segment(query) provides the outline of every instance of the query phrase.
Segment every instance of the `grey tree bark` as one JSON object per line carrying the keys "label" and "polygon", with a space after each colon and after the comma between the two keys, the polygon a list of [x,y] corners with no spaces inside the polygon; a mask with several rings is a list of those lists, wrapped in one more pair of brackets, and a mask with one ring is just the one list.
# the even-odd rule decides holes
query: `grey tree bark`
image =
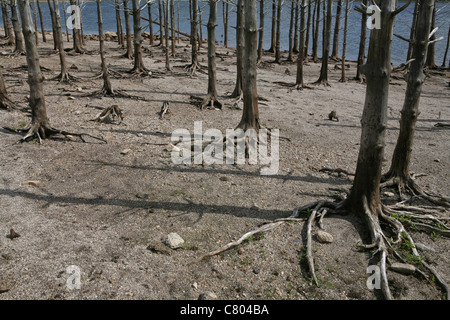
{"label": "grey tree bark", "polygon": [[260,20],[259,31],[258,50],[258,62],[259,64],[262,60],[263,55],[264,35],[264,22],[265,16],[264,9],[264,0],[260,0]]}
{"label": "grey tree bark", "polygon": [[14,32],[9,14],[8,10],[7,1],[8,0],[0,0],[2,1],[1,6],[2,4],[2,14],[4,21],[5,32],[6,32],[8,39],[8,45],[10,45],[10,46],[15,44],[15,39]]}
{"label": "grey tree bark", "polygon": [[314,11],[315,17],[315,22],[313,18],[313,40],[312,53],[312,57],[314,62],[318,62],[318,46],[319,32],[320,12],[320,6],[321,0],[316,0],[315,3]]}
{"label": "grey tree bark", "polygon": [[97,6],[98,29],[99,33],[99,45],[101,61],[101,66],[103,82],[102,94],[110,95],[114,95],[114,93],[110,79],[107,65],[105,57],[104,39],[103,26],[102,12],[101,1],[103,0],[96,0]]}
{"label": "grey tree bark", "polygon": [[139,74],[144,73],[148,73],[149,71],[144,65],[143,61],[142,44],[142,37],[141,26],[140,21],[141,23],[140,13],[139,0],[132,0],[133,20],[133,31],[134,37],[133,36],[134,51],[134,66],[130,72]]}
{"label": "grey tree bark", "polygon": [[333,44],[332,49],[331,58],[335,59],[339,59],[338,53],[339,49],[339,41],[340,23],[341,15],[343,0],[338,0],[336,14],[335,20],[335,24],[333,38]]}
{"label": "grey tree bark", "polygon": [[14,53],[18,54],[25,54],[24,37],[21,30],[20,22],[18,14],[16,0],[10,0],[11,14],[11,19],[14,31],[15,45]]}
{"label": "grey tree bark", "polygon": [[67,70],[66,56],[65,54],[63,37],[61,23],[60,11],[59,7],[59,3],[57,0],[53,0],[53,8],[55,16],[56,32],[56,37],[55,42],[56,40],[60,61],[60,67],[61,73],[55,78],[62,82],[69,82],[75,79]]}
{"label": "grey tree bark", "polygon": [[46,36],[45,31],[43,18],[42,11],[40,5],[40,1],[37,1],[37,4],[39,16],[41,29],[42,37],[43,42],[46,42]]}
{"label": "grey tree bark", "polygon": [[277,12],[276,29],[276,33],[275,52],[275,63],[281,63],[281,51],[280,47],[281,37],[281,18],[282,4],[282,0],[278,0],[277,7]]}
{"label": "grey tree bark", "polygon": [[125,21],[126,29],[126,52],[123,56],[129,59],[133,59],[134,54],[133,52],[133,48],[131,34],[130,12],[129,7],[128,0],[123,0],[124,12]]}
{"label": "grey tree bark", "polygon": [[236,33],[236,60],[237,58],[236,65],[237,70],[236,73],[236,80],[235,87],[231,96],[233,98],[239,98],[242,96],[243,74],[244,47],[245,38],[243,29],[244,27],[244,22],[245,18],[244,13],[244,0],[238,0],[237,4]]}
{"label": "grey tree bark", "polygon": [[410,166],[413,142],[417,120],[420,114],[419,107],[422,88],[426,77],[423,71],[426,53],[430,41],[428,38],[431,30],[432,18],[435,4],[435,0],[419,0],[420,4],[420,10],[418,10],[417,25],[415,33],[411,39],[413,49],[411,58],[415,59],[409,64],[409,71],[405,78],[407,83],[404,103],[401,112],[400,129],[398,138],[393,155],[390,169],[383,177],[384,180],[389,180],[398,187],[400,193],[411,191],[415,194],[419,194],[424,193],[411,177],[410,172]]}
{"label": "grey tree bark", "polygon": [[257,14],[256,1],[244,1],[244,5],[243,9],[245,14],[244,21],[244,30],[245,46],[243,67],[246,71],[243,75],[243,100],[244,104],[242,117],[238,127],[244,130],[251,129],[259,130],[260,126],[258,103],[257,82],[257,40],[258,36],[257,19]]}
{"label": "grey tree bark", "polygon": [[306,0],[302,0],[302,2],[300,5],[301,14],[300,15],[300,35],[299,52],[298,57],[297,66],[296,85],[297,89],[301,89],[305,87],[304,81],[303,70],[304,61],[305,55],[305,23],[306,25],[305,16],[306,4]]}
{"label": "grey tree bark", "polygon": [[340,82],[346,82],[346,75],[345,66],[346,54],[347,40],[348,22],[349,4],[349,0],[346,0],[345,10],[344,15],[345,15],[344,24],[343,42],[341,66],[342,70],[341,71],[341,77]]}
{"label": "grey tree bark", "polygon": [[[361,23],[359,49],[357,61],[357,69],[356,73],[355,80],[360,81],[362,81],[361,72],[361,67],[364,63],[365,59],[366,47],[366,40],[367,18],[367,14],[363,11],[361,19]],[[362,4],[367,7],[368,0],[362,0]]]}
{"label": "grey tree bark", "polygon": [[[320,75],[319,79],[314,84],[322,84],[327,86],[329,85],[328,80],[328,63],[330,43],[331,33],[332,11],[332,0],[327,0],[327,4],[326,17],[325,16],[325,9],[324,11],[323,34],[322,62],[321,66]],[[324,3],[324,9],[325,7],[325,1]]]}
{"label": "grey tree bark", "polygon": [[218,101],[217,87],[216,86],[217,82],[216,59],[216,39],[215,32],[217,20],[217,0],[209,0],[209,6],[210,8],[208,26],[207,24],[208,40],[208,91],[207,96],[202,103],[201,108],[202,109],[206,106],[216,107],[221,109],[223,104]]}
{"label": "grey tree bark", "polygon": [[[86,51],[85,50],[82,46],[82,39],[81,26],[79,26],[75,23],[72,25],[74,26],[73,31],[73,47],[72,51],[73,51],[77,53],[83,53]],[[70,5],[79,7],[77,0],[70,0]],[[81,22],[81,18],[80,16],[80,20]],[[74,14],[74,12],[71,13]],[[81,13],[81,8],[80,11]]]}

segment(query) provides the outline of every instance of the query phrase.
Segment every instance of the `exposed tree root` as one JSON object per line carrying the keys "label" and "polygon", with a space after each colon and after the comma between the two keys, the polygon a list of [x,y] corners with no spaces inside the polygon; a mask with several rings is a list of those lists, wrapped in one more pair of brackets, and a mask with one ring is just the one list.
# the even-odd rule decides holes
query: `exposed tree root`
{"label": "exposed tree root", "polygon": [[222,103],[218,101],[217,97],[213,97],[213,95],[209,94],[204,98],[203,98],[196,96],[190,96],[191,100],[202,101],[199,106],[202,111],[205,107],[208,107],[212,109],[217,108],[222,109],[223,104]]}
{"label": "exposed tree root", "polygon": [[91,120],[93,121],[105,123],[110,123],[114,122],[117,117],[118,123],[119,125],[123,120],[123,113],[119,106],[117,105],[113,105],[111,106],[106,108],[93,119]]}
{"label": "exposed tree root", "polygon": [[346,170],[339,168],[334,169],[324,167],[326,168],[322,168],[318,171],[320,172],[337,173],[338,175],[343,174],[350,176],[354,176],[356,174],[352,173],[351,173]]}
{"label": "exposed tree root", "polygon": [[18,142],[26,142],[37,138],[38,143],[41,144],[43,139],[49,138],[55,135],[62,135],[69,140],[73,140],[73,137],[79,137],[81,141],[86,142],[84,138],[85,136],[107,143],[107,141],[102,138],[86,133],[74,133],[66,131],[53,128],[49,128],[36,124],[32,124],[29,129],[16,129],[8,127],[2,127],[6,130],[16,133],[25,133],[25,136],[21,138]]}
{"label": "exposed tree root", "polygon": [[[438,212],[438,210],[427,210],[422,208],[410,207],[400,204],[389,207],[381,204],[375,212],[372,212],[366,204],[362,214],[367,224],[371,238],[371,244],[360,245],[359,249],[372,251],[372,258],[377,257],[378,261],[380,288],[382,295],[385,299],[392,299],[393,297],[389,288],[387,273],[387,267],[391,255],[403,262],[405,261],[395,248],[403,243],[408,242],[412,254],[422,266],[432,274],[446,293],[447,299],[449,298],[449,289],[447,284],[438,272],[421,259],[412,238],[405,228],[402,222],[397,219],[398,213],[396,210],[403,209],[431,213],[428,215],[409,214],[412,219],[425,220],[440,224],[437,228],[424,223],[414,223],[423,230],[433,232],[439,230],[441,235],[450,236],[449,231],[445,224],[430,214]],[[199,262],[237,246],[254,234],[271,230],[288,221],[306,221],[298,216],[303,213],[307,213],[306,228],[306,255],[308,267],[312,280],[315,285],[319,286],[315,271],[313,252],[313,243],[312,238],[314,225],[316,221],[320,229],[324,229],[323,220],[327,213],[342,214],[349,212],[348,202],[345,200],[338,202],[333,202],[324,200],[320,200],[306,205],[294,210],[290,217],[275,220],[245,234],[236,241],[233,241],[216,250],[206,254],[188,263],[188,265]],[[421,270],[417,269],[417,273],[421,275],[426,279],[430,278]],[[384,231],[381,227],[381,223],[388,226],[389,231]],[[387,232],[396,236],[390,237],[386,236]]]}
{"label": "exposed tree root", "polygon": [[403,178],[398,176],[394,176],[389,172],[384,176],[380,187],[383,188],[389,187],[394,188],[398,191],[399,196],[401,200],[405,200],[405,193],[409,193],[413,197],[417,198],[419,197],[428,201],[435,205],[442,206],[450,209],[450,204],[449,200],[439,196],[430,194],[426,192],[414,181],[413,177],[407,177]]}
{"label": "exposed tree root", "polygon": [[319,79],[318,80],[310,84],[315,85],[322,85],[326,87],[331,87],[331,86],[328,81],[329,80]]}
{"label": "exposed tree root", "polygon": [[68,72],[64,72],[66,73],[61,73],[57,76],[56,76],[51,80],[56,80],[60,82],[61,83],[71,83],[80,79],[72,75]]}

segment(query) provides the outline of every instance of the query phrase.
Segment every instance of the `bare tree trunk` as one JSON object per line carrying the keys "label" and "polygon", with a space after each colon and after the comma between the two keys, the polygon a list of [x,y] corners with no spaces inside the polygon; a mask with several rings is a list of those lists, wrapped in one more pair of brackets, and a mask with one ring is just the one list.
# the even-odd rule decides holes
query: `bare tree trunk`
{"label": "bare tree trunk", "polygon": [[8,45],[14,45],[15,43],[15,39],[14,32],[8,11],[7,0],[1,0],[2,2],[2,9],[3,19],[5,20],[4,25],[5,30],[8,37]]}
{"label": "bare tree trunk", "polygon": [[1,68],[0,70],[0,109],[9,109],[12,105],[12,103],[8,96],[7,91],[4,80],[2,75]]}
{"label": "bare tree trunk", "polygon": [[30,89],[30,95],[29,102],[32,112],[31,128],[27,134],[23,139],[25,140],[32,137],[37,137],[39,141],[46,138],[49,133],[50,128],[49,121],[47,116],[43,86],[44,77],[41,72],[38,53],[34,34],[35,32],[32,19],[29,0],[18,0],[19,8],[22,19],[22,28],[26,51],[26,59],[28,67],[28,82]]}
{"label": "bare tree trunk", "polygon": [[152,11],[151,6],[152,8],[152,3],[150,2],[148,2],[148,8],[149,24],[150,42],[151,47],[154,43],[153,27],[152,16]]}
{"label": "bare tree trunk", "polygon": [[139,0],[132,0],[133,18],[133,26],[134,36],[133,40],[134,46],[134,66],[131,72],[134,73],[147,73],[148,69],[144,65],[143,61],[142,44],[142,37],[140,21],[141,21],[140,14]]}
{"label": "bare tree trunk", "polygon": [[203,44],[203,33],[202,16],[202,11],[200,5],[198,9],[199,13],[199,20],[198,24],[199,28],[199,35],[198,39],[199,39],[198,43],[199,49],[199,51]]}
{"label": "bare tree trunk", "polygon": [[123,0],[124,12],[125,21],[126,29],[126,52],[124,56],[129,59],[133,59],[134,54],[133,53],[133,49],[131,35],[130,11],[129,9],[128,0]]}
{"label": "bare tree trunk", "polygon": [[443,60],[442,67],[445,67],[446,65],[448,51],[449,47],[450,39],[450,26],[449,28],[447,40],[446,48]]}
{"label": "bare tree trunk", "polygon": [[321,0],[316,0],[315,3],[314,11],[315,15],[315,26],[313,26],[313,38],[312,57],[314,62],[318,62],[318,46],[319,32],[320,12],[320,4]]}
{"label": "bare tree trunk", "polygon": [[11,19],[14,30],[15,38],[15,47],[14,52],[17,54],[25,54],[24,38],[21,30],[19,18],[17,8],[16,1],[18,0],[10,0],[11,14]]}
{"label": "bare tree trunk", "polygon": [[337,6],[335,22],[335,25],[333,37],[333,44],[332,49],[331,58],[335,59],[339,59],[338,55],[339,47],[339,40],[340,24],[341,12],[343,0],[339,0]]}
{"label": "bare tree trunk", "polygon": [[164,0],[159,0],[158,3],[158,9],[160,24],[160,44],[158,45],[163,46],[164,44],[163,27],[164,26],[163,19],[163,5],[162,1]]}
{"label": "bare tree trunk", "polygon": [[104,41],[103,24],[102,15],[101,0],[96,0],[97,4],[98,27],[99,33],[99,42],[101,62],[101,66],[103,82],[103,86],[102,93],[109,95],[114,95],[114,91],[113,91],[106,62],[105,55]]}
{"label": "bare tree trunk", "polygon": [[208,91],[207,96],[202,103],[201,108],[202,109],[207,106],[222,108],[222,104],[218,100],[218,96],[216,86],[217,81],[216,60],[216,41],[215,32],[217,17],[217,0],[209,0],[209,4],[210,8],[208,26],[207,24],[208,38]]}
{"label": "bare tree trunk", "polygon": [[192,28],[191,35],[191,67],[194,73],[195,69],[199,67],[198,62],[198,8],[198,0],[192,0],[192,5],[191,12],[192,16],[191,21],[191,30]]}
{"label": "bare tree trunk", "polygon": [[35,34],[36,40],[36,44],[38,47],[38,41],[39,43],[37,29],[37,8],[36,1],[38,0],[34,0],[33,3],[33,17],[34,27],[36,31]]}
{"label": "bare tree trunk", "polygon": [[46,37],[45,31],[43,18],[42,11],[40,5],[40,1],[37,1],[37,5],[39,14],[40,23],[41,27],[42,39],[45,44],[46,40],[47,42]]}
{"label": "bare tree trunk", "polygon": [[171,71],[170,65],[169,42],[169,0],[165,0],[164,10],[165,32],[165,41],[166,45],[165,48],[165,59],[166,57],[165,67],[167,71]]}
{"label": "bare tree trunk", "polygon": [[[437,66],[435,63],[435,44],[434,40],[436,40],[436,36],[435,33],[431,36],[430,41],[431,41],[427,51],[425,66],[428,68],[437,68]],[[432,20],[431,30],[435,29],[436,22],[435,24],[436,14],[436,8],[434,7],[433,11]]]}
{"label": "bare tree trunk", "polygon": [[294,35],[293,34],[294,26],[295,6],[294,1],[291,1],[291,11],[290,18],[289,37],[289,42],[288,57],[288,61],[292,62],[293,60],[293,39]]}
{"label": "bare tree trunk", "polygon": [[222,3],[223,18],[224,30],[224,47],[227,48],[228,46],[228,32],[229,14],[229,4],[227,0],[223,0]]}
{"label": "bare tree trunk", "polygon": [[171,29],[171,46],[172,56],[174,57],[176,53],[175,42],[175,19],[174,4],[174,0],[170,0],[170,11]]}
{"label": "bare tree trunk", "polygon": [[275,54],[275,63],[281,63],[281,52],[280,48],[281,34],[281,18],[282,4],[282,0],[278,0],[277,7],[277,14],[276,31],[276,35]]}
{"label": "bare tree trunk", "polygon": [[346,0],[345,13],[344,29],[343,40],[342,56],[341,65],[342,70],[341,71],[341,77],[340,82],[346,82],[345,62],[346,56],[347,39],[348,23],[349,2],[349,1],[350,0]]}
{"label": "bare tree trunk", "polygon": [[[73,80],[73,77],[68,73],[64,47],[63,37],[61,23],[59,4],[58,0],[53,0],[53,7],[55,15],[56,31],[56,38],[58,50],[60,61],[61,72],[56,78],[61,82],[65,82]],[[51,6],[50,2],[48,6]]]}
{"label": "bare tree trunk", "polygon": [[50,13],[52,26],[53,34],[54,49],[55,51],[58,50],[58,43],[59,39],[57,34],[56,23],[56,14],[54,8],[52,4],[52,0],[47,0],[48,5],[49,7],[49,11]]}
{"label": "bare tree trunk", "polygon": [[[411,23],[410,39],[413,39],[414,33],[415,35],[415,30],[417,23],[417,21],[419,6],[420,1],[415,1],[412,24]],[[409,61],[411,58],[413,47],[412,43],[409,43],[406,61]]]}
{"label": "bare tree trunk", "polygon": [[308,54],[309,44],[310,34],[311,20],[312,16],[311,12],[312,0],[308,0],[308,16],[306,29],[305,44],[305,56],[306,58]]}
{"label": "bare tree trunk", "polygon": [[[78,23],[73,23],[73,48],[72,50],[77,53],[84,53],[85,51],[82,46],[82,41],[81,26],[78,25]],[[78,6],[78,8],[80,8],[81,13],[81,9],[78,4],[77,0],[70,0],[70,5],[73,6]],[[77,22],[81,22],[81,18],[80,16],[80,20]],[[74,12],[71,13],[74,14]]]}
{"label": "bare tree trunk", "polygon": [[[118,42],[119,46],[124,47],[124,43],[122,27],[122,21],[120,11],[120,5],[119,0],[114,0],[115,11],[116,15],[116,25]],[[149,2],[149,9],[151,5]],[[151,22],[150,25],[151,27]]]}
{"label": "bare tree trunk", "polygon": [[298,39],[299,35],[299,11],[300,1],[298,0],[296,0],[294,1],[295,5],[295,13],[294,22],[295,20],[294,27],[294,34],[293,49],[293,53],[296,53],[297,55],[299,48],[299,43]]}
{"label": "bare tree trunk", "polygon": [[245,42],[243,27],[244,29],[244,0],[238,0],[237,6],[236,31],[236,58],[237,56],[236,66],[237,70],[236,75],[236,81],[235,88],[231,96],[233,98],[237,98],[242,96],[243,76],[243,71],[244,49],[244,40]]}
{"label": "bare tree trunk", "polygon": [[[64,16],[65,26],[67,41],[68,42],[70,41],[68,25],[67,24],[67,18],[66,13],[65,0],[63,0],[63,10]],[[37,2],[39,1],[37,0],[36,0]],[[36,29],[37,31],[37,28]]]}
{"label": "bare tree trunk", "polygon": [[[364,11],[362,14],[361,21],[361,28],[360,39],[358,56],[357,63],[357,69],[356,73],[355,80],[362,81],[361,72],[361,66],[364,64],[366,48],[366,39],[367,19],[367,15]],[[368,0],[362,0],[362,4],[367,7]]]}
{"label": "bare tree trunk", "polygon": [[242,117],[238,127],[244,130],[251,129],[259,130],[260,126],[258,104],[257,81],[257,39],[257,16],[256,1],[244,1],[244,11],[245,15],[244,20],[245,47],[244,54],[244,60],[243,67],[246,71],[243,75],[243,98],[244,104]]}
{"label": "bare tree trunk", "polygon": [[258,57],[257,59],[259,64],[262,60],[263,55],[264,35],[264,21],[265,17],[264,8],[264,0],[260,0],[260,20],[259,33],[258,52]]}
{"label": "bare tree trunk", "polygon": [[[327,0],[327,6],[326,17],[325,14],[325,9],[324,12],[323,35],[323,40],[322,61],[319,79],[314,83],[318,84],[329,85],[328,80],[328,62],[329,52],[331,33],[332,11],[332,0]],[[324,9],[325,7],[325,1],[324,3]]]}
{"label": "bare tree trunk", "polygon": [[277,17],[276,19],[277,9],[276,0],[272,0],[272,15],[271,34],[271,46],[268,51],[269,52],[273,53],[275,52],[276,40],[276,25]]}
{"label": "bare tree trunk", "polygon": [[5,38],[7,38],[9,37],[8,33],[8,29],[6,28],[7,24],[6,19],[7,18],[6,15],[8,14],[6,10],[5,9],[4,0],[0,0],[0,3],[2,11],[2,15],[3,25],[5,36]]}
{"label": "bare tree trunk", "polygon": [[297,70],[296,83],[297,89],[302,89],[305,85],[304,86],[303,68],[305,53],[305,23],[306,25],[305,16],[306,4],[306,0],[302,0],[302,2],[300,5],[301,9],[301,16],[300,21],[301,19],[300,28],[300,38],[299,51],[297,65]]}
{"label": "bare tree trunk", "polygon": [[385,267],[387,251],[380,225],[379,219],[384,217],[383,208],[380,197],[380,188],[381,172],[384,154],[387,123],[387,115],[388,97],[391,68],[390,61],[394,19],[396,15],[395,0],[383,0],[378,3],[381,10],[381,28],[371,30],[368,57],[367,62],[362,68],[367,80],[365,101],[361,124],[362,130],[356,171],[352,188],[349,196],[346,201],[351,211],[360,216],[364,217],[370,227],[371,243],[376,244],[380,258],[380,265],[381,291],[385,299],[392,299],[388,284]]}
{"label": "bare tree trunk", "polygon": [[404,103],[401,114],[399,135],[393,155],[390,169],[387,174],[383,177],[386,180],[393,179],[401,191],[407,191],[411,189],[415,192],[421,192],[413,180],[410,175],[410,163],[416,124],[419,114],[419,104],[422,87],[426,77],[423,71],[425,57],[429,42],[428,37],[430,33],[435,2],[434,0],[420,0],[420,9],[418,12],[417,27],[412,39],[413,43],[413,50],[411,58],[416,59],[410,63],[409,72],[405,77],[407,84]]}

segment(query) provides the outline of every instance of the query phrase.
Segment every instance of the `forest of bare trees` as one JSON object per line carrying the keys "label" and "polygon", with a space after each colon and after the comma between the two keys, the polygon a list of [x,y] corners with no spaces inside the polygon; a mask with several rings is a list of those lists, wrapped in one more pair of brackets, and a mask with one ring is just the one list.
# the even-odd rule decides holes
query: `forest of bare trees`
{"label": "forest of bare trees", "polygon": [[[354,174],[338,167],[323,169],[331,174],[337,173],[351,179],[350,188],[341,190],[346,196],[336,201],[319,197],[307,204],[299,203],[290,216],[276,218],[232,241],[191,261],[193,265],[241,245],[250,238],[291,222],[304,221],[304,255],[310,280],[316,287],[320,286],[313,235],[321,228],[325,215],[352,216],[363,222],[367,237],[356,249],[370,253],[370,264],[378,266],[380,286],[375,289],[378,298],[395,299],[389,275],[390,266],[395,261],[406,264],[414,261],[419,279],[424,282],[433,280],[445,297],[449,298],[448,274],[442,275],[430,261],[422,258],[415,245],[415,240],[411,226],[413,222],[426,233],[449,238],[448,214],[449,200],[419,183],[411,170],[421,106],[421,96],[429,78],[437,74],[448,77],[448,52],[450,32],[448,24],[443,26],[446,37],[436,37],[437,26],[442,26],[445,19],[433,0],[406,1],[382,0],[354,2],[349,0],[189,0],[186,4],[188,11],[181,12],[179,0],[95,1],[97,38],[90,38],[85,32],[89,22],[81,9],[83,0],[57,1],[1,0],[2,26],[2,50],[10,50],[10,54],[0,56],[0,107],[6,114],[16,112],[26,115],[29,123],[21,129],[2,124],[5,131],[22,136],[16,139],[23,145],[33,141],[43,145],[47,139],[69,141],[76,150],[75,136],[83,142],[108,142],[100,130],[89,131],[82,127],[75,129],[62,127],[72,120],[69,112],[65,121],[55,120],[48,103],[58,86],[81,87],[101,79],[103,85],[85,96],[97,100],[103,113],[94,120],[101,122],[107,114],[123,118],[121,104],[103,105],[102,99],[122,99],[141,102],[138,90],[156,90],[143,82],[169,76],[176,84],[178,77],[203,80],[204,86],[188,88],[188,92],[203,91],[204,95],[174,92],[169,93],[186,96],[202,115],[216,109],[215,119],[222,125],[260,133],[272,126],[266,116],[267,109],[272,107],[268,94],[288,96],[293,92],[297,94],[294,108],[302,108],[306,101],[303,95],[313,92],[319,102],[323,91],[339,85],[349,85],[364,93],[358,116],[360,123]],[[404,95],[393,153],[387,146],[393,78],[404,80]],[[27,105],[17,99],[14,88],[7,85],[11,80],[13,69],[5,67],[6,59],[26,59]],[[86,77],[70,68],[87,55],[96,59],[91,68],[99,71],[95,77]],[[395,36],[408,45],[403,64],[395,67],[391,61],[393,40]],[[394,27],[405,9],[412,12],[408,27],[409,34],[395,34]],[[58,76],[46,77],[41,60],[55,54],[60,65],[51,65]],[[260,70],[287,69],[276,82],[261,81]],[[163,122],[173,104],[165,98],[151,100],[161,106],[160,118]],[[335,104],[328,118],[339,126],[340,105]],[[223,116],[228,110],[227,105],[240,106],[238,117]],[[223,69],[231,72],[232,78],[225,89],[221,77]],[[384,196],[386,189],[395,191],[398,201],[387,202]],[[442,63],[436,60],[436,46],[446,48]],[[278,112],[288,124],[292,119],[289,108]],[[137,83],[140,89],[133,90],[119,89],[124,83]],[[44,13],[48,11],[52,30],[44,30]],[[300,143],[302,136],[280,137],[291,143]],[[357,54],[356,61],[347,60],[350,46]],[[296,69],[294,82],[284,81],[290,75],[289,67]],[[156,69],[152,63],[157,60],[164,62],[164,70]],[[190,30],[180,30],[183,19],[189,22]],[[105,33],[105,21],[115,28]],[[273,86],[262,95],[260,86]],[[105,4],[114,8],[105,16]],[[349,24],[349,17],[355,17],[359,23]],[[449,126],[445,121],[436,120],[441,127]],[[221,65],[224,60],[231,62],[226,68]],[[71,15],[74,19],[69,27],[67,22]],[[96,39],[95,46],[90,45],[90,39]],[[193,112],[185,106],[182,112]],[[59,128],[52,127],[51,123],[58,123]],[[371,22],[379,27],[368,27]],[[169,122],[174,129],[177,123]],[[279,137],[270,136],[269,141]]]}

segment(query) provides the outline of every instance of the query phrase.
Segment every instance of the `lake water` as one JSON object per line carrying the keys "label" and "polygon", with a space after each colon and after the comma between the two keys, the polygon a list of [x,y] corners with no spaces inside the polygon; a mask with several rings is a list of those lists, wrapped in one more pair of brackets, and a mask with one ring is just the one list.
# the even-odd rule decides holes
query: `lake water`
{"label": "lake water", "polygon": [[[437,36],[445,38],[436,44],[435,62],[438,66],[442,64],[445,50],[448,30],[450,23],[450,4],[446,2],[440,2],[435,5],[438,11],[436,16]],[[360,26],[361,15],[352,8],[360,3],[350,3],[351,10],[349,12],[347,51],[347,59],[356,61],[359,48]],[[85,34],[93,34],[98,32],[96,2],[85,2],[81,5],[82,9],[83,26]],[[414,4],[412,4],[398,16],[395,21],[394,33],[401,35],[407,38],[409,37]],[[179,8],[179,20],[180,30],[190,34],[189,11],[189,2],[185,0],[175,0],[175,16],[177,20]],[[288,36],[290,20],[290,1],[284,1],[281,25],[281,50],[288,50],[289,40]],[[104,31],[116,31],[116,26],[114,1],[102,1]],[[408,44],[404,41],[394,37],[392,45],[392,51],[391,62],[396,65],[405,62],[408,48]],[[272,6],[270,1],[266,0],[264,40],[264,49],[268,49],[270,45],[271,22]],[[235,7],[230,6],[228,37],[228,46],[235,47],[235,29],[230,26],[235,26],[236,16]],[[218,3],[216,38],[219,43],[223,44],[224,29],[222,17],[222,2]],[[207,2],[199,0],[199,6],[202,12],[202,18],[203,38],[207,37],[206,25],[208,18],[209,7]],[[46,30],[51,30],[51,23],[47,2],[40,2],[44,17],[44,23]],[[152,13],[153,19],[158,21],[158,4],[153,0]],[[344,20],[342,14],[339,54],[341,56]],[[143,31],[149,31],[148,23],[142,19]],[[68,6],[68,0],[65,5],[60,5],[62,20],[64,16],[62,10]],[[148,18],[148,11],[145,7],[140,14]],[[159,34],[159,26],[153,24],[154,33]],[[321,55],[321,40],[319,40],[319,58]],[[336,12],[336,1],[333,6],[333,11]],[[65,21],[62,21],[63,28],[65,31]],[[310,40],[310,53],[313,40]],[[334,32],[334,16],[332,29]],[[0,26],[4,21],[0,19]],[[141,1],[142,6],[146,3]],[[323,34],[320,29],[319,35]],[[367,34],[368,38],[370,29]],[[131,1],[129,7],[131,8]]]}

